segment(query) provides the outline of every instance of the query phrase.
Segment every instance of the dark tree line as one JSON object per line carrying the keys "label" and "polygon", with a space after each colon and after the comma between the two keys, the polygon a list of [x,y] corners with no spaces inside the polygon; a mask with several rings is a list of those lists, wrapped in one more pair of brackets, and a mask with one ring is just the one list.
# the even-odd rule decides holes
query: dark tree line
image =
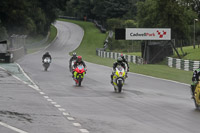
{"label": "dark tree line", "polygon": [[[0,38],[9,34],[15,33],[26,34],[41,34],[45,35],[48,31],[52,22],[54,22],[58,15],[58,14],[62,15],[71,16],[82,18],[85,16],[90,19],[95,19],[105,26],[108,29],[112,29],[120,27],[125,27],[156,28],[156,27],[171,28],[172,30],[172,37],[181,40],[191,40],[193,32],[194,23],[194,19],[197,18],[200,20],[200,0],[0,0]],[[197,36],[200,32],[200,27],[198,21],[196,24],[196,30]],[[59,11],[62,10],[63,12]]]}
{"label": "dark tree line", "polygon": [[[109,29],[113,29],[113,27],[109,27],[110,23],[110,18],[114,23],[114,19],[116,24],[111,24],[115,26],[117,25],[123,27],[126,20],[132,20],[137,23],[137,26],[143,28],[153,28],[157,27],[170,28],[172,29],[172,38],[181,39],[185,39],[189,40],[193,31],[193,22],[194,18],[200,18],[200,0],[70,0],[67,5],[67,9],[64,13],[64,15],[79,17],[87,16],[88,18],[95,19],[101,22],[104,26],[108,26]],[[118,24],[121,23],[123,24]]]}
{"label": "dark tree line", "polygon": [[4,38],[1,36],[5,36],[7,32],[9,34],[14,34],[12,33],[19,34],[41,34],[46,35],[50,27],[51,23],[53,23],[57,17],[58,14],[57,14],[60,9],[63,10],[66,8],[66,1],[68,0],[1,0],[0,3],[0,31],[4,31],[5,33],[5,34],[1,33],[0,34],[1,38]]}

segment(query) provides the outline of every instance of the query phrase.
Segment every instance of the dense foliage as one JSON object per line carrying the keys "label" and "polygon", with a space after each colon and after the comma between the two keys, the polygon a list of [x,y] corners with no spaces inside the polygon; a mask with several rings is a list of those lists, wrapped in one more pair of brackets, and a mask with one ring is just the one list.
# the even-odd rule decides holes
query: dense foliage
{"label": "dense foliage", "polygon": [[[108,30],[114,30],[114,28],[136,27],[145,28],[172,28],[172,39],[180,40],[181,41],[183,40],[185,44],[191,45],[193,41],[194,29],[194,19],[200,19],[200,0],[47,0],[0,0],[0,39],[14,33],[17,34],[41,34],[45,35],[48,31],[51,24],[54,22],[58,15],[62,15],[71,16],[79,18],[95,19],[100,23]],[[196,28],[195,32],[197,41],[198,43],[200,40],[200,22],[195,22]],[[128,42],[128,44],[133,44],[133,42]],[[118,42],[113,41],[114,44]],[[126,44],[127,46],[126,42],[122,42]]]}
{"label": "dense foliage", "polygon": [[[51,23],[53,23],[57,17],[58,8],[64,10],[66,5],[66,0],[1,0],[0,3],[0,31],[3,30],[6,34],[6,30],[8,34],[42,34],[46,35],[50,27]],[[1,35],[2,39],[3,38],[2,36],[4,35]]]}
{"label": "dense foliage", "polygon": [[[200,0],[70,0],[68,3],[67,10],[63,14],[63,15],[79,17],[80,19],[87,15],[87,18],[95,19],[98,21],[109,30],[113,30],[116,28],[132,27],[147,28],[172,28],[172,39],[176,39],[177,43],[184,42],[184,45],[191,45],[193,41],[194,29],[194,19],[200,19]],[[196,35],[197,43],[200,38],[200,23],[196,23]],[[113,40],[113,45],[117,44],[116,47],[123,44],[127,44],[127,42],[117,42]],[[129,42],[128,42],[128,44],[134,44]]]}

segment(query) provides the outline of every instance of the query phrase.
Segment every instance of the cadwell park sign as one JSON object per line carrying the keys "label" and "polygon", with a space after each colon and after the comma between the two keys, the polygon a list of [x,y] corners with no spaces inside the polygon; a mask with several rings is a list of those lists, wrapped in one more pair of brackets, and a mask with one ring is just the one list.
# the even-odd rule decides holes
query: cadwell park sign
{"label": "cadwell park sign", "polygon": [[115,39],[118,40],[171,40],[171,29],[169,28],[127,28],[125,29],[115,29]]}

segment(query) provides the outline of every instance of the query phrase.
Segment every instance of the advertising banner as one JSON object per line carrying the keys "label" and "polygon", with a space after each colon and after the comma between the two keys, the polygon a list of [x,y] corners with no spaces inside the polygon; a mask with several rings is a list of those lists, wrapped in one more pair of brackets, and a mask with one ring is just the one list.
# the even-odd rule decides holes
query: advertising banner
{"label": "advertising banner", "polygon": [[127,28],[126,27],[125,40],[171,40],[171,29],[169,28]]}

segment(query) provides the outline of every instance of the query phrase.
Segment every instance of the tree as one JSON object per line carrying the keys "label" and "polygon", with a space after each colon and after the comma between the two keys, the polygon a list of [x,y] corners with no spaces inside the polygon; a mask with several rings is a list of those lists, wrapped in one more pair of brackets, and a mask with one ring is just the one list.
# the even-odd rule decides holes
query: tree
{"label": "tree", "polygon": [[189,37],[188,35],[189,27],[190,23],[191,25],[191,18],[195,16],[195,13],[191,10],[186,8],[178,3],[178,1],[170,0],[165,1],[161,0],[147,0],[144,2],[138,2],[137,8],[138,6],[138,13],[137,15],[139,27],[150,28],[171,28],[172,32],[172,38],[180,39],[184,39]]}
{"label": "tree", "polygon": [[65,9],[66,1],[68,0],[47,0],[49,1],[43,0],[1,0],[0,3],[0,20],[2,21],[2,25],[6,28],[9,34],[14,34],[12,33],[19,34],[47,34],[48,31],[50,27],[51,23],[53,23],[57,17],[58,8],[59,9],[63,10]]}

